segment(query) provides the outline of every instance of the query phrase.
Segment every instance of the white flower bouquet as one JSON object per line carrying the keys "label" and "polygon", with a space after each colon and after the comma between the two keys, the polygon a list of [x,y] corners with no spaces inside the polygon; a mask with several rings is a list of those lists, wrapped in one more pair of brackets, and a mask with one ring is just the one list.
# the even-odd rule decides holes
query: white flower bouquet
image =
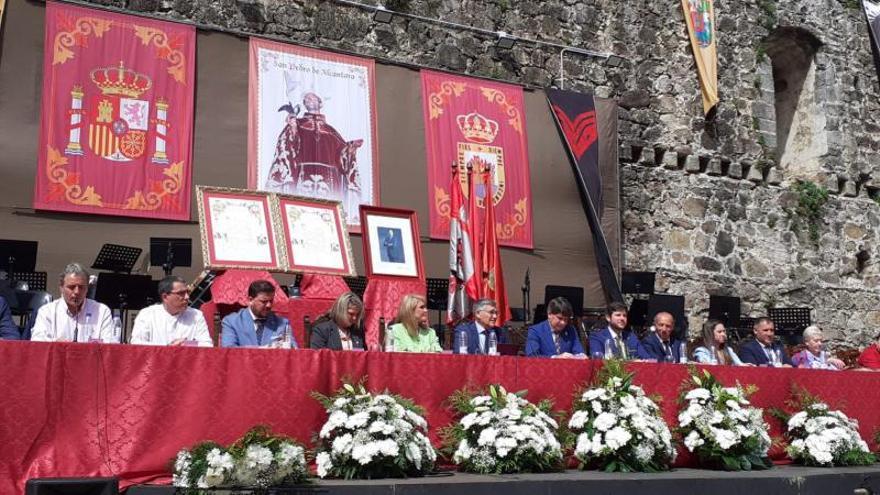
{"label": "white flower bouquet", "polygon": [[837,466],[869,465],[876,461],[875,456],[870,451],[867,444],[859,435],[857,422],[849,418],[841,411],[831,411],[826,403],[817,402],[806,406],[804,409],[788,418],[786,436],[789,442],[786,452],[794,461],[805,465],[830,467]]}
{"label": "white flower bouquet", "polygon": [[427,424],[420,409],[407,399],[386,393],[375,395],[367,391],[362,382],[356,385],[346,383],[332,397],[312,393],[324,406],[329,418],[319,432],[316,459],[318,477],[336,477],[348,479],[419,476],[431,471],[437,456],[427,435]]}
{"label": "white flower bouquet", "polygon": [[476,393],[467,389],[457,391],[450,399],[453,408],[461,417],[459,421],[442,432],[447,449],[461,470],[479,473],[493,473],[542,472],[560,469],[563,457],[562,449],[556,434],[557,422],[548,415],[552,405],[548,400],[535,405],[524,398],[525,392],[511,393],[499,385],[489,385],[486,393]]}
{"label": "white flower bouquet", "polygon": [[723,387],[706,369],[701,376],[692,370],[690,388],[679,398],[682,405],[679,415],[679,433],[687,450],[696,454],[701,465],[705,467],[732,471],[771,468],[772,464],[767,456],[771,441],[767,432],[769,428],[763,417],[763,410],[750,406],[747,396],[754,391],[739,387]]}
{"label": "white flower bouquet", "polygon": [[626,372],[620,361],[606,361],[596,380],[596,386],[585,391],[576,398],[573,405],[573,412],[568,422],[569,429],[577,436],[574,454],[581,463],[581,468],[594,467],[610,472],[653,472],[668,470],[677,453],[672,443],[672,434],[663,419],[657,404],[644,393],[643,389],[632,384],[633,374]]}
{"label": "white flower bouquet", "polygon": [[273,435],[266,426],[256,426],[250,430],[239,440],[227,448],[213,442],[202,442],[191,448],[181,450],[174,460],[172,485],[196,493],[201,489],[224,487],[236,488],[251,487],[259,489],[288,484],[303,483],[308,475],[304,448],[296,442],[284,436]]}

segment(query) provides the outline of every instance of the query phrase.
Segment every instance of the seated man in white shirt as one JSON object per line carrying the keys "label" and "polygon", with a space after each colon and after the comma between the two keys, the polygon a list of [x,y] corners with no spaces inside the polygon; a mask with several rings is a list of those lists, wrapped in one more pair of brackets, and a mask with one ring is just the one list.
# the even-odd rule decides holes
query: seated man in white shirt
{"label": "seated man in white shirt", "polygon": [[111,311],[106,305],[87,298],[89,274],[79,263],[69,263],[60,274],[59,283],[61,298],[40,307],[36,315],[32,331],[31,341],[65,342],[86,342],[98,340],[109,343],[114,341],[114,331]]}
{"label": "seated man in white shirt", "polygon": [[178,346],[183,345],[196,345],[206,347],[214,346],[205,319],[200,311],[189,307],[189,290],[184,279],[177,276],[168,276],[158,283],[158,292],[162,302],[158,304],[145,308],[138,313],[133,328],[131,340],[131,344],[162,345]]}

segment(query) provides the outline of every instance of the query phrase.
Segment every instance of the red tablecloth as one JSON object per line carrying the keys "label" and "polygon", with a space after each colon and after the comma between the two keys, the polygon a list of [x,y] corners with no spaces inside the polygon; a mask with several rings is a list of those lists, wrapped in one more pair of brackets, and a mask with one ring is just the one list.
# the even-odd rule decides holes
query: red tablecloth
{"label": "red tablecloth", "polygon": [[[452,417],[442,404],[453,391],[468,383],[479,385],[498,381],[512,390],[528,389],[531,401],[554,397],[558,409],[570,408],[573,389],[591,378],[601,363],[530,358],[355,352],[183,348],[0,341],[0,398],[0,493],[21,493],[27,478],[59,476],[120,476],[124,485],[168,476],[169,461],[179,449],[209,439],[228,444],[254,424],[264,424],[306,443],[326,419],[321,408],[309,395],[310,391],[332,392],[341,377],[368,375],[370,388],[389,390],[410,397],[426,409],[433,440],[437,441],[436,429],[447,424]],[[759,407],[780,406],[787,397],[792,383],[798,383],[860,421],[862,435],[869,438],[880,423],[880,404],[876,392],[880,386],[880,373],[716,367],[712,369],[723,383],[755,384],[759,389],[752,401]],[[675,396],[687,373],[685,366],[635,363],[636,382],[664,397],[662,407],[669,423],[675,425]]]}

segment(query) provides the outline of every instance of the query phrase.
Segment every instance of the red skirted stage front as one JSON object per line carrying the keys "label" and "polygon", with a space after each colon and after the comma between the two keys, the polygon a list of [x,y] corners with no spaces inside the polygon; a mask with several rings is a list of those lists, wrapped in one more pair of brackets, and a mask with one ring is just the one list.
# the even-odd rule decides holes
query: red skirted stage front
{"label": "red skirted stage front", "polygon": [[[452,419],[443,402],[455,390],[468,383],[476,385],[498,382],[512,390],[528,389],[531,401],[553,397],[559,410],[570,407],[572,392],[597,372],[601,362],[528,358],[358,352],[264,350],[260,349],[212,349],[2,341],[0,345],[0,393],[0,493],[21,493],[27,478],[63,476],[119,476],[124,485],[168,477],[169,461],[179,449],[207,439],[229,444],[254,424],[264,424],[306,443],[326,419],[320,405],[308,395],[313,389],[327,394],[339,385],[340,377],[368,375],[370,388],[390,390],[411,398],[426,409],[433,440],[437,443],[437,430]],[[759,389],[752,402],[760,407],[781,406],[795,382],[859,420],[863,437],[870,438],[880,422],[880,409],[875,391],[880,387],[880,373],[784,369],[715,367],[711,369],[724,384],[755,384]],[[670,425],[675,425],[675,396],[688,371],[681,365],[633,363],[637,383],[664,397],[662,407]],[[682,455],[677,463],[684,466],[690,460]]]}

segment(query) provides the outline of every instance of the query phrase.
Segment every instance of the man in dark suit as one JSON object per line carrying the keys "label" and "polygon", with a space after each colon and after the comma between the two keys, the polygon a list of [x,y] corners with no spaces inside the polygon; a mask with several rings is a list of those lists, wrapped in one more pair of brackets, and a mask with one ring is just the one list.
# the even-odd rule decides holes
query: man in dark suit
{"label": "man in dark suit", "polygon": [[547,320],[529,328],[527,337],[526,350],[526,356],[532,356],[558,358],[578,358],[583,359],[587,357],[574,326],[570,324],[573,312],[569,301],[561,296],[550,301],[547,305]]}
{"label": "man in dark suit", "polygon": [[[598,358],[614,357],[624,359],[632,359],[639,358],[640,347],[638,339],[634,332],[628,330],[628,311],[625,304],[618,302],[613,302],[608,305],[606,312],[607,327],[593,331],[590,335],[589,344],[591,357]],[[606,341],[608,344],[611,356],[606,356]]]}
{"label": "man in dark suit", "polygon": [[347,292],[337,299],[327,314],[318,319],[313,327],[309,341],[310,349],[351,350],[365,350],[363,329],[362,324],[363,320],[364,306],[360,298],[353,292]]}
{"label": "man in dark suit", "polygon": [[672,338],[675,323],[673,315],[667,312],[659,312],[654,316],[653,324],[655,331],[650,333],[641,340],[639,350],[639,357],[642,359],[650,359],[659,362],[664,362],[675,363],[679,362],[682,341]]}
{"label": "man in dark suit", "polygon": [[747,341],[740,346],[738,354],[742,362],[759,366],[774,365],[774,353],[779,357],[777,365],[783,367],[792,367],[792,363],[782,344],[775,341],[775,324],[770,318],[762,317],[755,321],[753,328],[754,339]]}
{"label": "man in dark suit", "polygon": [[[276,288],[267,280],[256,280],[249,285],[248,292],[248,307],[227,316],[222,321],[221,347],[284,347],[285,332],[289,332],[290,328],[288,320],[271,312]],[[296,348],[296,342],[291,332],[289,344],[291,348]]]}
{"label": "man in dark suit", "polygon": [[507,336],[497,324],[498,313],[496,301],[490,299],[481,299],[475,302],[473,312],[474,320],[460,324],[455,329],[454,338],[453,353],[460,354],[463,340],[467,347],[467,354],[489,354],[491,340],[494,336],[496,344],[508,342]]}
{"label": "man in dark suit", "polygon": [[22,336],[21,330],[14,322],[11,312],[11,308],[4,297],[0,295],[0,339],[7,340],[21,340]]}

